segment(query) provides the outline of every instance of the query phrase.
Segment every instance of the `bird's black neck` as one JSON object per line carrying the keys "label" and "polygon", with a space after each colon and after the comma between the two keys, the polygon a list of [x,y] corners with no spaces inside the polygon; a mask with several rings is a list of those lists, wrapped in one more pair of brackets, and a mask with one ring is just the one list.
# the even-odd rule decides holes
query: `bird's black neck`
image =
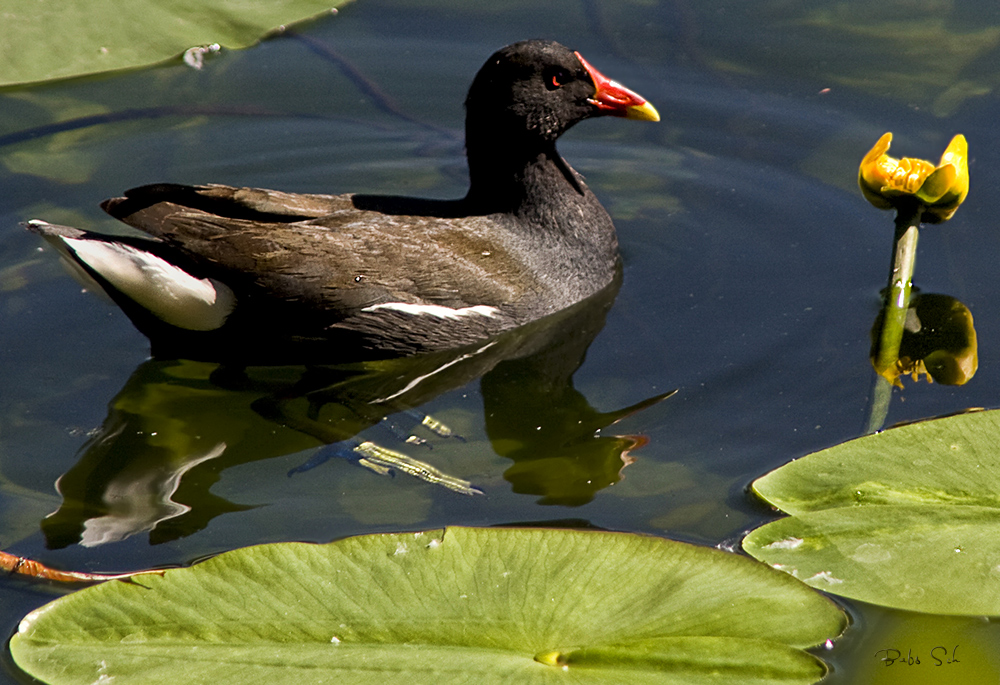
{"label": "bird's black neck", "polygon": [[542,141],[519,141],[497,136],[468,136],[467,149],[470,178],[470,188],[466,200],[471,206],[479,208],[485,213],[497,212],[519,214],[527,208],[552,204],[556,198],[583,197],[588,194],[581,180],[557,152],[554,142]]}

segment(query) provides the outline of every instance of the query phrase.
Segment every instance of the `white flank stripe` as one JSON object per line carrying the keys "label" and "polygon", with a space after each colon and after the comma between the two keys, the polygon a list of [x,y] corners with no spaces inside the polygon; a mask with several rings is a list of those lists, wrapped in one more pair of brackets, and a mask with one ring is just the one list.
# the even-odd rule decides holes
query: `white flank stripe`
{"label": "white flank stripe", "polygon": [[235,307],[236,299],[231,289],[215,279],[197,279],[178,267],[155,255],[120,243],[68,238],[63,237],[63,241],[79,260],[98,273],[118,290],[168,324],[190,330],[206,331],[219,328]]}
{"label": "white flank stripe", "polygon": [[445,319],[457,319],[461,317],[476,315],[491,318],[500,312],[496,307],[484,305],[471,306],[457,309],[439,305],[426,305],[398,302],[390,302],[373,305],[361,310],[367,312],[372,312],[380,310],[391,310],[413,315],[427,315]]}

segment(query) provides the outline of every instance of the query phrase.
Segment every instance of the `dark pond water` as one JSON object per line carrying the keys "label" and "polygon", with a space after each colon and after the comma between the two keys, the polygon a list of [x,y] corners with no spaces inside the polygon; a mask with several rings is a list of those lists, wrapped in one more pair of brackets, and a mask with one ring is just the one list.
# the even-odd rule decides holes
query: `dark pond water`
{"label": "dark pond water", "polygon": [[[238,546],[280,540],[325,541],[359,533],[443,526],[543,523],[636,531],[726,546],[773,515],[744,494],[751,480],[794,458],[862,434],[873,388],[868,338],[890,259],[892,215],[870,208],[855,187],[858,161],[885,130],[895,132],[893,152],[936,160],[954,133],[965,133],[970,143],[972,191],[952,222],[922,231],[916,282],[923,291],[956,296],[973,311],[980,342],[978,375],[962,388],[908,382],[892,398],[887,424],[1000,405],[1000,310],[993,281],[1000,240],[988,207],[999,199],[1000,148],[995,123],[1000,11],[994,3],[921,0],[818,2],[513,2],[502,5],[425,0],[390,3],[364,0],[289,36],[240,52],[225,52],[200,71],[178,66],[0,94],[0,546],[60,568],[104,572],[187,562]],[[403,365],[344,371],[318,379],[325,421],[339,440],[355,434],[391,446],[412,430],[434,446],[399,448],[485,491],[473,498],[405,476],[383,477],[337,457],[289,478],[288,473],[316,458],[320,435],[285,427],[306,414],[307,399],[274,400],[302,370],[261,370],[252,384],[228,383],[206,365],[148,361],[148,345],[121,313],[81,289],[18,223],[36,217],[86,228],[115,230],[96,203],[127,188],[154,181],[227,183],[306,192],[376,191],[452,198],[465,192],[461,102],[473,74],[495,47],[527,37],[550,37],[577,48],[599,69],[651,99],[664,117],[660,124],[614,120],[587,121],[562,139],[561,152],[584,176],[617,221],[625,270],[618,294],[548,330],[528,332],[545,350],[520,361],[492,358],[459,365],[408,394],[387,378],[419,378],[425,370]],[[1000,629],[988,620],[926,617],[845,602],[855,626],[825,657],[836,667],[829,683],[995,683],[1000,677]],[[927,649],[959,645],[969,658],[946,669],[884,667],[874,652],[889,647]],[[20,617],[61,591],[9,580],[0,585],[0,630],[13,631]],[[125,113],[102,124],[59,132],[35,128],[55,121],[103,113]],[[465,438],[441,438],[419,427],[415,405]],[[677,393],[610,426],[618,411],[675,389]],[[388,422],[366,408],[371,398],[393,396]],[[0,682],[22,682],[9,665]]]}

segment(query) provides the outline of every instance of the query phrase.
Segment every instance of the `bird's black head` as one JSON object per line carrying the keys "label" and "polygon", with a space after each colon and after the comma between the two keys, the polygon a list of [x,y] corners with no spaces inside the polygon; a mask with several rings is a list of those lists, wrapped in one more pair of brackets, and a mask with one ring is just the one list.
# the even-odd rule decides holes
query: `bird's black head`
{"label": "bird's black head", "polygon": [[588,64],[581,56],[556,42],[530,39],[507,46],[493,54],[477,74],[466,100],[468,137],[489,136],[514,144],[521,140],[551,143],[577,122],[593,116],[610,115],[658,121],[657,112],[642,97],[605,77]]}

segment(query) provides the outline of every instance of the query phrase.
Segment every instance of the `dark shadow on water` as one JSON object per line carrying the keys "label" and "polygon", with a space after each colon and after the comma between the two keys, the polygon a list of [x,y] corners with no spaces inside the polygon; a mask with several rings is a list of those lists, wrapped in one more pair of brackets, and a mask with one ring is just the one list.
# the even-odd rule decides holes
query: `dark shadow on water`
{"label": "dark shadow on water", "polygon": [[[404,442],[406,431],[419,423],[434,424],[416,409],[437,396],[481,378],[486,432],[496,453],[514,462],[503,475],[515,492],[538,496],[541,504],[581,505],[591,500],[597,491],[620,480],[620,471],[635,458],[628,452],[644,443],[643,437],[606,435],[602,431],[623,417],[657,403],[672,393],[661,394],[614,412],[598,412],[573,385],[572,378],[603,324],[619,288],[620,278],[601,293],[563,312],[468,348],[414,357],[336,366],[277,366],[240,368],[183,360],[152,360],[140,365],[110,404],[108,416],[97,434],[82,449],[77,463],[56,481],[64,503],[40,523],[49,549],[60,549],[71,545],[98,546],[148,532],[151,545],[186,537],[207,527],[215,516],[248,509],[209,492],[226,468],[326,445],[318,454],[344,457],[382,473],[394,473],[399,467],[369,460],[355,449],[361,442],[372,444],[373,436],[358,437],[361,432],[376,429],[380,446],[396,451],[414,453]],[[424,472],[402,471],[439,484],[429,463]],[[431,461],[434,455],[424,450],[419,458]],[[446,427],[437,427],[438,435],[447,435]]]}

